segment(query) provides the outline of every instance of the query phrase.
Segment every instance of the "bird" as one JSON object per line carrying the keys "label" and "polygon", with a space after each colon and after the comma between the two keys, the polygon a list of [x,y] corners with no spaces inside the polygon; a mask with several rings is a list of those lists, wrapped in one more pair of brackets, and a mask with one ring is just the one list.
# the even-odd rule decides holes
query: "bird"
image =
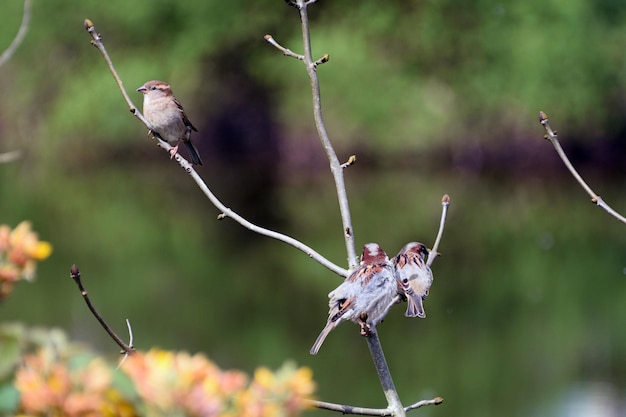
{"label": "bird", "polygon": [[178,151],[178,144],[182,140],[186,147],[191,157],[192,164],[197,165],[202,165],[202,161],[196,148],[192,143],[190,137],[192,130],[197,132],[197,130],[189,120],[182,106],[173,94],[170,85],[162,81],[156,80],[152,80],[147,82],[136,90],[143,94],[143,112],[146,119],[150,125],[150,131],[166,142],[173,146],[169,151],[172,159]]}
{"label": "bird", "polygon": [[428,254],[426,246],[418,242],[410,242],[405,245],[395,257],[391,261],[394,267],[397,281],[398,294],[407,300],[407,309],[405,313],[405,317],[416,317],[425,318],[426,316],[423,305],[423,300],[428,296],[433,280],[433,275],[431,270],[425,260]]}
{"label": "bird", "polygon": [[393,266],[385,252],[375,242],[364,245],[360,264],[337,288],[329,293],[329,316],[326,324],[310,350],[310,355],[316,355],[325,339],[331,331],[344,321],[350,320],[360,325],[362,335],[366,336],[370,334],[372,328],[384,319],[397,294],[397,286]]}

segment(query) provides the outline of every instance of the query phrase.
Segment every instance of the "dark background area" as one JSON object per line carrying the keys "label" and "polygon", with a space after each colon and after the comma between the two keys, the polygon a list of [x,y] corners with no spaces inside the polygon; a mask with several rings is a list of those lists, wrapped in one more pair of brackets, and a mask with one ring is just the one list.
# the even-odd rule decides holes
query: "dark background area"
{"label": "dark background area", "polygon": [[[536,119],[539,109],[547,112],[573,162],[595,190],[618,211],[626,212],[624,90],[626,71],[626,4],[610,0],[496,1],[320,1],[309,8],[314,56],[330,53],[330,61],[319,68],[326,125],[341,161],[356,153],[358,163],[345,172],[358,250],[367,242],[378,241],[391,257],[409,240],[433,244],[439,221],[441,195],[449,193],[452,204],[424,320],[403,318],[403,307],[395,308],[378,330],[403,403],[443,395],[445,404],[413,413],[436,416],[597,415],[589,409],[623,415],[626,366],[625,226],[594,206],[562,165]],[[82,25],[86,17],[94,22],[135,104],[141,107],[141,95],[133,90],[152,78],[168,81],[199,132],[193,137],[206,164],[197,171],[225,204],[253,222],[298,238],[343,267],[346,257],[334,184],[314,128],[308,79],[300,62],[283,56],[262,39],[267,32],[296,53],[302,51],[298,13],[281,1],[34,1],[29,34],[11,61],[0,68],[0,152],[22,150],[20,161],[0,165],[0,222],[13,226],[27,218],[55,252],[40,266],[35,284],[22,283],[0,307],[0,320],[61,328],[113,358],[117,349],[88,312],[68,273],[73,262],[79,265],[90,296],[115,329],[124,334],[126,317],[132,321],[136,346],[204,352],[221,367],[251,371],[260,364],[276,368],[288,358],[313,369],[321,400],[383,408],[385,401],[366,346],[354,324],[344,324],[329,336],[317,357],[307,352],[327,318],[327,294],[341,279],[288,245],[253,234],[230,220],[216,221],[218,213],[186,174],[148,139],[145,127],[131,116],[106,66]],[[0,50],[7,47],[20,26],[23,1],[4,0],[0,6]]]}

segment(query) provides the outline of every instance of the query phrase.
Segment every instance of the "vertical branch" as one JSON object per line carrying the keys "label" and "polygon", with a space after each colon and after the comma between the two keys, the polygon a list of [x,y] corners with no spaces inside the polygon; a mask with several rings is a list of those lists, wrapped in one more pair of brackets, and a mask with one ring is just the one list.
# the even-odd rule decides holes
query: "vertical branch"
{"label": "vertical branch", "polygon": [[316,128],[324,149],[329,160],[331,172],[334,178],[343,226],[345,242],[349,267],[352,271],[358,264],[358,259],[355,248],[354,239],[354,235],[345,183],[343,170],[328,136],[322,114],[320,87],[316,69],[319,63],[325,62],[328,58],[326,57],[319,61],[313,61],[312,54],[307,9],[307,5],[311,3],[310,1],[298,0],[298,5],[302,26],[302,32],[304,48],[304,61],[311,85],[314,117]]}
{"label": "vertical branch", "polygon": [[375,327],[372,327],[371,332],[367,338],[367,341],[384,393],[388,403],[388,408],[392,416],[397,417],[404,417],[407,415],[399,397],[391,376]]}

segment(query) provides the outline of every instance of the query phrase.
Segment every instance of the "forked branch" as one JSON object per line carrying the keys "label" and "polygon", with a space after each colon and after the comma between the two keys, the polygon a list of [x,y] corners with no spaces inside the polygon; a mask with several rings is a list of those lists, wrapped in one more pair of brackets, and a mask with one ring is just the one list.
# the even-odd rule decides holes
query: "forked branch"
{"label": "forked branch", "polygon": [[[281,241],[294,247],[305,253],[308,256],[333,272],[343,277],[348,276],[348,271],[340,267],[324,257],[316,251],[303,243],[287,235],[258,226],[248,221],[223,204],[210,190],[206,184],[193,167],[187,160],[177,153],[174,158],[180,165],[194,180],[202,191],[209,199],[221,212],[218,218],[222,218],[227,217],[231,218],[244,227],[256,233]],[[133,103],[126,91],[121,80],[105,47],[101,36],[96,30],[91,20],[85,19],[84,26],[87,31],[92,37],[91,43],[97,48],[102,55],[119,88],[132,114],[136,117],[149,129],[151,129],[150,125]],[[159,146],[167,151],[172,147],[169,144],[155,136]]]}
{"label": "forked branch", "polygon": [[[308,5],[313,4],[316,0],[287,0],[287,3],[297,8],[300,15],[302,31],[304,54],[298,54],[282,46],[270,35],[265,35],[266,41],[287,56],[304,62],[311,86],[314,119],[317,132],[328,158],[335,183],[344,232],[344,236],[350,271],[354,269],[358,263],[354,243],[354,235],[344,178],[344,169],[356,162],[356,156],[351,156],[347,162],[342,164],[337,157],[326,130],[322,112],[320,87],[317,75],[317,67],[330,59],[326,53],[320,59],[313,61],[307,10]],[[443,399],[439,398],[421,401],[405,408],[401,402],[394,384],[375,328],[372,328],[370,333],[367,337],[367,341],[388,405],[386,409],[371,409],[311,400],[310,404],[316,407],[340,412],[344,414],[355,414],[381,416],[405,417],[406,411],[426,405],[442,403]],[[442,216],[438,235],[432,252],[428,259],[431,265],[437,255],[437,250],[443,231],[447,210],[450,201],[447,195],[442,200]],[[393,299],[392,305],[401,300],[400,295]]]}
{"label": "forked branch", "polygon": [[341,216],[349,270],[354,269],[358,264],[358,259],[355,248],[355,240],[344,177],[344,171],[330,140],[324,122],[321,103],[321,92],[316,68],[330,59],[327,53],[317,60],[313,60],[309,28],[307,6],[315,1],[296,0],[287,2],[299,10],[301,20],[304,54],[300,55],[282,46],[270,35],[265,35],[266,41],[275,47],[285,55],[303,61],[310,81],[312,97],[314,122],[321,142],[330,164],[330,169],[334,179]]}

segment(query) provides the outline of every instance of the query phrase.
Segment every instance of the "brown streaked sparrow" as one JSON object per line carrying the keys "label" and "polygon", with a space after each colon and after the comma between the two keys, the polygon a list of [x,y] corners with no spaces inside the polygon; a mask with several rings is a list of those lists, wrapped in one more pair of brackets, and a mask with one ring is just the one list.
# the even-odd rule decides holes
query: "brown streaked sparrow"
{"label": "brown streaked sparrow", "polygon": [[398,288],[398,293],[407,300],[408,305],[405,314],[406,317],[416,317],[425,318],[426,316],[423,305],[423,300],[428,296],[431,285],[433,281],[433,274],[426,262],[426,258],[428,254],[426,246],[418,242],[410,242],[403,247],[398,254],[392,260],[395,270]]}
{"label": "brown streaked sparrow", "polygon": [[169,150],[172,158],[177,154],[179,141],[183,141],[191,157],[192,164],[197,165],[203,165],[198,152],[192,143],[190,138],[191,130],[198,132],[187,117],[182,106],[173,94],[169,84],[156,80],[147,82],[136,90],[143,94],[143,113],[146,119],[151,124],[151,132],[174,147]]}
{"label": "brown streaked sparrow", "polygon": [[327,336],[334,329],[343,321],[350,320],[360,325],[362,335],[366,336],[370,334],[371,329],[384,319],[397,293],[397,286],[392,263],[377,243],[370,243],[364,246],[360,266],[350,274],[339,287],[329,293],[329,317],[325,327],[321,332],[310,351],[312,355],[316,354]]}

